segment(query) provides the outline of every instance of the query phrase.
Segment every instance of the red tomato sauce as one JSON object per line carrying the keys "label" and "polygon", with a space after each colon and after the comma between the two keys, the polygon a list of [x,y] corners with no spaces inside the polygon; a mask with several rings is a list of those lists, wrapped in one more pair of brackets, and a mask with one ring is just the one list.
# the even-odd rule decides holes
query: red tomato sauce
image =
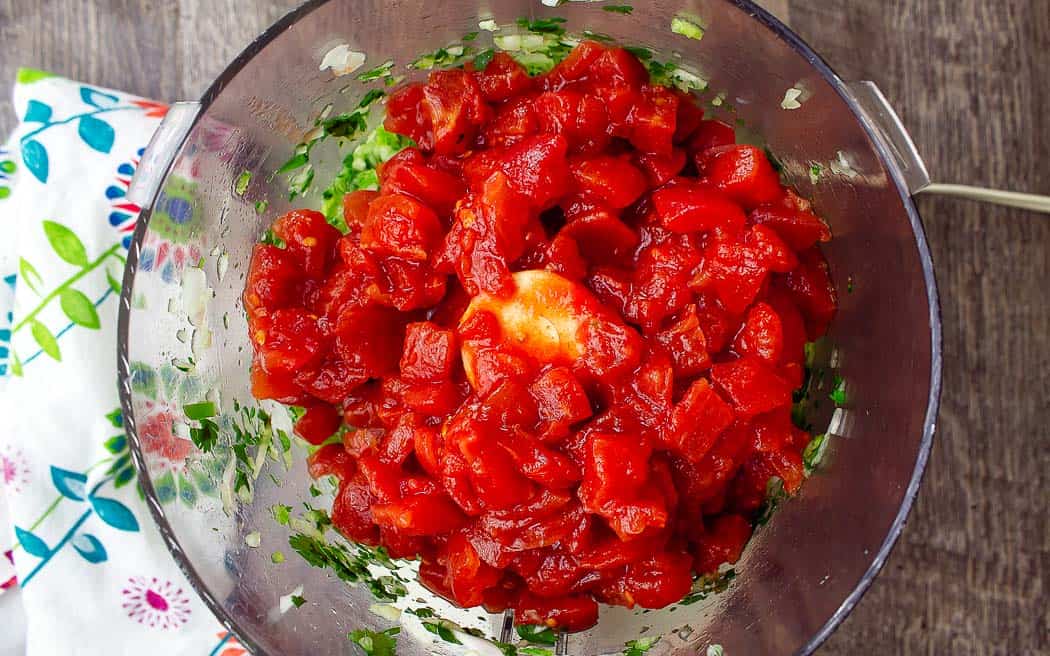
{"label": "red tomato sauce", "polygon": [[497,54],[483,71],[444,69],[390,97],[384,126],[417,142],[380,168],[381,191],[356,191],[343,199],[348,232],[342,235],[317,212],[297,209],[279,218],[271,228],[286,246],[257,245],[244,295],[255,352],[251,376],[254,396],[306,407],[295,431],[317,445],[347,424],[343,443],[325,445],[310,458],[310,472],[341,481],[331,514],[335,527],[349,540],[385,547],[393,557],[420,558],[420,579],[429,589],[459,605],[514,610],[517,621],[580,631],[596,623],[599,602],[656,609],[681,600],[698,576],[739,558],[771,477],[780,477],[787,492],[797,491],[804,477],[801,453],[810,436],[791,423],[792,392],[802,384],[804,343],[823,334],[836,309],[836,296],[819,245],[832,235],[807,202],[782,184],[762,149],[734,143],[733,128],[707,119],[690,95],[651,84],[643,64],[623,49],[584,42],[548,74],[532,78],[509,55]]}

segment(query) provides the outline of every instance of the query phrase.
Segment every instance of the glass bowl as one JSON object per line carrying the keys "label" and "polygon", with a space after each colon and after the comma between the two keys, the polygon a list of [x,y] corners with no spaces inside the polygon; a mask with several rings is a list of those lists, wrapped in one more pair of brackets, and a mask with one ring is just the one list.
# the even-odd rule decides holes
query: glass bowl
{"label": "glass bowl", "polygon": [[[331,489],[311,488],[302,445],[283,441],[290,424],[284,409],[255,403],[249,392],[250,345],[240,297],[252,247],[277,215],[295,206],[321,205],[320,186],[337,172],[347,150],[319,141],[308,155],[316,182],[301,197],[289,202],[289,175],[276,174],[327,112],[351,111],[377,82],[363,83],[357,76],[390,60],[390,74],[420,80],[428,71],[405,67],[423,52],[490,47],[493,24],[512,34],[518,17],[563,17],[571,35],[589,29],[678,64],[684,85],[707,80],[702,99],[774,153],[787,183],[796,186],[830,224],[836,237],[826,249],[842,303],[822,353],[827,371],[845,381],[849,403],[814,419],[829,428],[826,455],[797,498],[787,500],[754,536],[725,589],[693,596],[696,603],[649,612],[604,607],[597,628],[561,638],[551,651],[578,656],[624,653],[628,641],[659,637],[648,654],[686,656],[720,644],[726,654],[810,653],[836,628],[870,585],[904,526],[931,449],[940,384],[940,323],[932,263],[912,197],[926,173],[892,111],[871,84],[845,84],[798,36],[747,0],[656,0],[637,4],[630,16],[603,10],[603,3],[530,1],[316,0],[287,15],[251,44],[212,85],[199,103],[176,103],[145,154],[130,195],[144,207],[130,249],[120,310],[119,343],[120,386],[126,425],[147,502],[171,552],[205,602],[255,656],[289,656],[352,653],[349,631],[392,627],[399,611],[373,598],[368,585],[351,586],[328,570],[309,566],[288,543],[291,535],[315,530],[304,502],[325,509]],[[452,608],[417,586],[358,567],[350,570],[388,591],[404,584],[407,594],[397,606],[431,607],[440,616],[489,638],[510,639],[511,618]],[[418,616],[401,613],[398,655],[498,651],[483,640],[458,633],[465,645],[451,644],[425,629]],[[193,448],[190,431],[208,430],[185,413],[215,403],[218,445],[206,453]],[[706,30],[699,41],[670,31],[676,15]],[[236,431],[259,439],[241,455],[227,447]],[[354,52],[367,56],[362,67],[349,75],[336,74],[356,63]],[[303,186],[303,167],[291,172],[292,183]]]}

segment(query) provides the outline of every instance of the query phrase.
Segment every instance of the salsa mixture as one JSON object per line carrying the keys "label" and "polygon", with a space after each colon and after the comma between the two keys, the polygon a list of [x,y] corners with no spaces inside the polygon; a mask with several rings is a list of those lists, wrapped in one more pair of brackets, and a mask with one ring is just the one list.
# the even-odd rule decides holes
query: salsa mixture
{"label": "salsa mixture", "polygon": [[832,235],[807,201],[783,186],[763,149],[736,143],[732,127],[707,119],[691,95],[650,83],[647,69],[627,50],[584,41],[550,72],[533,78],[506,53],[497,53],[485,67],[434,71],[426,82],[402,87],[388,99],[385,128],[415,142],[380,167],[380,191],[356,191],[343,197],[345,235],[316,211],[295,210],[277,219],[271,230],[282,243],[256,245],[244,297],[254,349],[253,395],[305,407],[295,432],[320,448],[309,459],[313,477],[337,476],[340,487],[330,515],[334,526],[351,541],[384,547],[392,557],[419,558],[421,583],[459,606],[514,611],[516,622],[581,631],[597,622],[598,603],[657,609],[682,600],[697,578],[739,558],[773,477],[791,494],[804,479],[802,452],[811,436],[792,423],[792,394],[804,381],[804,343],[823,334],[836,309],[836,296],[819,245]]}

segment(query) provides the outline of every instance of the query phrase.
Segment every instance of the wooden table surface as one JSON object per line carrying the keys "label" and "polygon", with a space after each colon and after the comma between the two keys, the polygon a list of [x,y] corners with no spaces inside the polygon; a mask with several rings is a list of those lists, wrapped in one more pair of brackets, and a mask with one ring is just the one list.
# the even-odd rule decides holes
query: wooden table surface
{"label": "wooden table surface", "polygon": [[[937,438],[924,486],[903,536],[880,577],[861,604],[823,648],[821,654],[1033,655],[1050,653],[1050,528],[1048,522],[1050,455],[1050,216],[924,197],[919,200],[937,269],[944,319],[944,389]],[[766,5],[786,20],[846,78],[876,80],[899,111],[937,180],[1050,193],[1050,0],[767,0]],[[297,3],[293,0],[0,0],[0,87],[9,85],[19,64],[53,71],[73,78],[165,100],[194,99],[251,38]],[[0,133],[6,133],[15,121],[6,93],[0,104]]]}

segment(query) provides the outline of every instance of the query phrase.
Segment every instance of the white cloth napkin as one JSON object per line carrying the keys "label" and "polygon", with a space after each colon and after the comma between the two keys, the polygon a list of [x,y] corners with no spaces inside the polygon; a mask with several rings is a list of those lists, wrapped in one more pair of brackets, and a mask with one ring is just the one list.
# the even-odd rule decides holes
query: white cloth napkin
{"label": "white cloth napkin", "polygon": [[[167,109],[164,105],[114,91],[92,87],[38,71],[22,69],[14,89],[14,107],[21,121],[0,154],[0,551],[12,551],[18,582],[0,595],[0,645],[18,644],[18,610],[11,600],[19,593],[25,613],[25,653],[34,656],[125,654],[235,656],[246,653],[205,608],[169,555],[138,491],[118,408],[115,353],[118,297],[124,257],[139,210],[123,197],[142,150]],[[160,267],[166,252],[161,244],[154,255]],[[13,573],[0,566],[0,586]]]}

